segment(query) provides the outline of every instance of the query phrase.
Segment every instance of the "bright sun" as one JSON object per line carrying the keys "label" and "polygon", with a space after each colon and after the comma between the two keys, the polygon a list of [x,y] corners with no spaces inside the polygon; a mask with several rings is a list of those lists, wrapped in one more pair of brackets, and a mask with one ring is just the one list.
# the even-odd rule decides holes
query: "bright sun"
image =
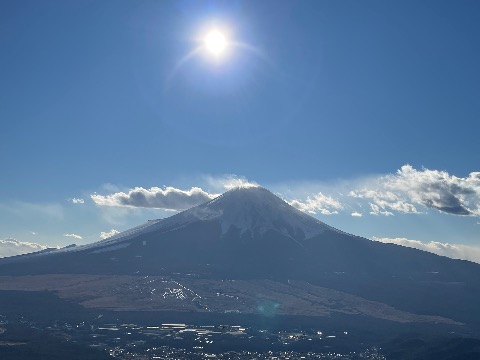
{"label": "bright sun", "polygon": [[211,30],[206,36],[204,41],[207,50],[214,55],[218,56],[219,55],[224,51],[227,45],[227,41],[224,35],[220,31],[216,30]]}

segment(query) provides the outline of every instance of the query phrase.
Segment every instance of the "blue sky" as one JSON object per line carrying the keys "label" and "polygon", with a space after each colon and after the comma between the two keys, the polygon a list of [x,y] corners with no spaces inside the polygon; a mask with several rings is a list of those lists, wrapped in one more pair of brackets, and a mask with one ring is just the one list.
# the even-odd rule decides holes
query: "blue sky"
{"label": "blue sky", "polygon": [[[303,210],[340,229],[370,238],[432,241],[476,247],[480,241],[478,141],[480,110],[480,24],[478,20],[480,5],[477,1],[165,1],[22,1],[0,1],[0,174],[0,238],[51,246],[97,241],[101,232],[121,231],[149,219],[167,216],[193,202],[206,199],[244,181],[259,183]],[[214,27],[224,30],[230,43],[226,56],[218,60],[202,51],[186,56],[201,45],[205,31]],[[143,204],[125,200],[139,187],[145,189]]]}

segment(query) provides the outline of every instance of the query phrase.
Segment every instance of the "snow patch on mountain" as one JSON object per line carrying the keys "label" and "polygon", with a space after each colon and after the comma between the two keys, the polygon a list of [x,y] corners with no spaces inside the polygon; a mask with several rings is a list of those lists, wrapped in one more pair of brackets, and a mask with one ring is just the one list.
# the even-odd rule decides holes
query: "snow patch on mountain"
{"label": "snow patch on mountain", "polygon": [[194,215],[208,216],[208,219],[218,219],[222,229],[222,234],[225,234],[233,227],[239,230],[241,234],[248,232],[252,234],[263,234],[270,230],[274,230],[297,240],[301,240],[309,238],[319,234],[328,229],[332,229],[327,225],[307,215],[291,206],[287,203],[267,190],[258,186],[253,187],[240,187],[229,191],[205,204],[186,211],[185,215]]}

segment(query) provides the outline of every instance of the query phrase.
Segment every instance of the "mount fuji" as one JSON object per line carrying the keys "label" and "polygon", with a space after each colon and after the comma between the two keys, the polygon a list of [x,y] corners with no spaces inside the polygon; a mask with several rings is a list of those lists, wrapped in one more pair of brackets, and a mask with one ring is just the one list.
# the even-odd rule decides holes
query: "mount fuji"
{"label": "mount fuji", "polygon": [[[422,251],[391,244],[384,244],[342,232],[296,209],[262,187],[244,187],[231,190],[208,202],[162,220],[153,220],[99,242],[82,246],[73,246],[57,250],[13,257],[0,260],[0,289],[35,290],[52,290],[71,299],[95,297],[82,305],[116,308],[98,299],[94,289],[86,297],[84,287],[81,297],[67,279],[88,279],[90,286],[99,281],[97,286],[118,291],[118,280],[125,279],[124,288],[137,286],[125,284],[149,277],[165,284],[181,284],[176,287],[183,297],[174,304],[165,297],[153,297],[160,287],[166,295],[173,287],[159,284],[148,293],[156,310],[225,311],[234,309],[241,312],[254,311],[255,306],[248,306],[250,299],[261,292],[266,299],[283,305],[286,314],[321,314],[318,299],[329,293],[321,308],[328,313],[340,311],[402,321],[418,316],[415,321],[443,322],[480,324],[480,265],[468,261],[456,260]],[[232,298],[242,299],[238,304],[232,303]],[[222,294],[226,296],[217,295],[214,303],[211,294]],[[191,297],[191,303],[180,302]],[[38,281],[32,286],[32,276]],[[129,309],[139,309],[132,304]]]}
{"label": "mount fuji", "polygon": [[[269,272],[273,275],[288,262],[293,260],[292,255],[307,254],[312,239],[329,237],[330,235],[343,233],[313,218],[294,208],[264,188],[257,187],[233,189],[206,203],[192,208],[165,219],[151,220],[146,223],[113,236],[105,240],[82,246],[72,246],[57,250],[30,254],[5,259],[0,263],[42,263],[48,259],[48,272],[62,272],[82,269],[82,264],[101,259],[105,266],[100,269],[88,266],[88,272],[129,273],[133,271],[154,273],[163,271],[164,267],[198,266],[207,265],[221,271],[245,268],[242,264],[256,263],[265,269],[264,276]],[[63,258],[69,258],[67,264],[60,265]],[[272,265],[276,264],[275,269],[264,265],[268,263]],[[81,258],[80,262],[70,261]]]}

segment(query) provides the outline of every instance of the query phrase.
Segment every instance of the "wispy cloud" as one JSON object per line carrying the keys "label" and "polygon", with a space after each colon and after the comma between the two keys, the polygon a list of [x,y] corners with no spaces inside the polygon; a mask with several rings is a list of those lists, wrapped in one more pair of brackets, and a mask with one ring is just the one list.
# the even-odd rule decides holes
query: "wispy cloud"
{"label": "wispy cloud", "polygon": [[295,199],[290,201],[286,200],[289,204],[302,211],[314,214],[318,212],[324,215],[338,214],[338,210],[343,209],[343,205],[337,200],[332,197],[319,192],[319,193],[312,196],[308,196],[306,200],[302,201]]}
{"label": "wispy cloud", "polygon": [[19,255],[38,251],[46,249],[47,247],[43,245],[36,243],[27,242],[23,242],[13,239],[5,239],[0,241],[0,258],[5,257]]}
{"label": "wispy cloud", "polygon": [[401,213],[419,213],[419,212],[414,205],[409,203],[404,199],[403,199],[401,194],[396,193],[392,191],[384,191],[385,185],[381,182],[382,177],[379,181],[374,181],[373,184],[369,184],[370,188],[357,189],[349,191],[349,196],[359,199],[366,199],[369,201],[369,205],[371,209],[371,214],[376,215],[382,215],[389,216],[393,215],[392,210]]}
{"label": "wispy cloud", "polygon": [[210,200],[219,195],[209,193],[198,187],[193,187],[188,190],[183,190],[172,187],[167,187],[163,188],[154,187],[147,189],[141,187],[137,187],[125,192],[118,192],[108,195],[103,195],[95,194],[91,195],[91,199],[99,206],[105,206],[151,208],[175,210],[184,210]]}
{"label": "wispy cloud", "polygon": [[32,215],[59,220],[63,219],[64,215],[64,211],[63,207],[59,204],[55,203],[33,203],[17,201],[7,204],[0,204],[0,209],[4,210],[10,213],[20,217],[31,217]]}
{"label": "wispy cloud", "polygon": [[385,210],[381,210],[385,208],[382,207],[381,209],[379,205],[372,203],[371,203],[369,204],[371,209],[370,214],[375,215],[393,216],[394,215],[392,212]]}
{"label": "wispy cloud", "polygon": [[85,202],[83,198],[73,198],[71,199],[67,199],[74,204],[84,204],[84,202]]}
{"label": "wispy cloud", "polygon": [[386,238],[374,237],[371,239],[379,242],[395,244],[427,251],[438,255],[450,257],[450,258],[467,260],[480,263],[480,246],[476,246],[459,244],[452,244],[433,241],[427,243],[417,240],[413,240],[405,238]]}
{"label": "wispy cloud", "polygon": [[361,217],[363,216],[362,213],[360,213],[355,211],[351,213],[351,216],[354,217]]}
{"label": "wispy cloud", "polygon": [[234,188],[240,187],[245,188],[253,187],[257,187],[260,185],[256,182],[248,179],[244,177],[232,174],[221,176],[220,177],[204,176],[204,180],[206,181],[208,187],[217,191],[222,192],[226,190],[230,190]]}
{"label": "wispy cloud", "polygon": [[79,235],[73,233],[69,234],[68,233],[63,235],[63,236],[68,237],[69,237],[77,239],[83,239],[83,237]]}
{"label": "wispy cloud", "polygon": [[119,233],[121,233],[120,232],[114,229],[110,229],[112,230],[105,232],[101,232],[100,234],[100,238],[102,239],[106,239]]}

